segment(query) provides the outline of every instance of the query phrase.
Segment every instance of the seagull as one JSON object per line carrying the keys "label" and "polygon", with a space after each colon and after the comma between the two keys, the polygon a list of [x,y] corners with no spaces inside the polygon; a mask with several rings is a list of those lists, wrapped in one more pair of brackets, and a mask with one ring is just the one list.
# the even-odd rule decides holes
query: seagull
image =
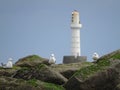
{"label": "seagull", "polygon": [[99,55],[95,52],[92,57],[93,60],[95,60],[99,59]]}
{"label": "seagull", "polygon": [[13,62],[12,64],[13,59],[11,58],[9,58],[7,64],[6,63],[6,68],[12,68],[13,66]]}
{"label": "seagull", "polygon": [[54,54],[51,54],[49,61],[50,64],[55,64],[56,63],[56,59]]}

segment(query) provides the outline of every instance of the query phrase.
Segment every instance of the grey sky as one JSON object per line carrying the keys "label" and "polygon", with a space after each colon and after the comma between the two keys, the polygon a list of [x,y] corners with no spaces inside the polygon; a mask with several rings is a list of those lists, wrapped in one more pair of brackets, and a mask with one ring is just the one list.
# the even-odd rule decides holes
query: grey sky
{"label": "grey sky", "polygon": [[15,63],[18,59],[28,55],[35,54],[47,58],[49,58],[50,54],[53,53],[55,54],[57,59],[57,63],[61,63],[64,55],[70,55],[70,49],[71,31],[70,27],[71,15],[71,11],[76,10],[80,12],[80,20],[83,25],[83,27],[81,30],[81,43],[82,55],[86,55],[88,57],[88,61],[92,61],[91,57],[94,52],[99,52],[100,56],[120,48],[120,41],[119,43],[120,35],[120,0],[0,0],[0,62],[7,62],[8,57],[12,57]]}

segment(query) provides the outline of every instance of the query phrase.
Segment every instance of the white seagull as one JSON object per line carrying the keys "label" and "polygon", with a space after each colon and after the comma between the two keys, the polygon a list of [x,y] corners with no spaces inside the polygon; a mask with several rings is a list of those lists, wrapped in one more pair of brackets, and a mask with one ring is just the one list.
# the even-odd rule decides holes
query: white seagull
{"label": "white seagull", "polygon": [[93,60],[95,60],[99,59],[99,55],[95,52],[92,57]]}
{"label": "white seagull", "polygon": [[49,61],[50,64],[55,64],[56,63],[56,59],[54,54],[51,54]]}
{"label": "white seagull", "polygon": [[13,61],[12,63],[13,59],[11,58],[9,58],[7,64],[6,63],[6,68],[12,68],[13,66]]}

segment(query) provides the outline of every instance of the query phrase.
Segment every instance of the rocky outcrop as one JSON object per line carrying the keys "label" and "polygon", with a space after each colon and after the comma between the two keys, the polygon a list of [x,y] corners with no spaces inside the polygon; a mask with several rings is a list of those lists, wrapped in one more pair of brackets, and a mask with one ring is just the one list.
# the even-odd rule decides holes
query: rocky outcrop
{"label": "rocky outcrop", "polygon": [[40,64],[44,64],[49,65],[48,61],[49,60],[44,58],[37,56],[39,55],[31,55],[26,57],[25,57],[18,60],[15,64],[16,66],[27,67],[32,67]]}
{"label": "rocky outcrop", "polygon": [[70,79],[73,75],[76,71],[77,73],[77,70],[67,70],[60,73],[62,74],[62,75],[68,79]]}
{"label": "rocky outcrop", "polygon": [[4,76],[0,77],[0,90],[66,90],[61,86],[50,83],[43,82],[39,80],[34,79],[28,80],[27,81],[22,79],[17,79],[9,77],[5,77]]}
{"label": "rocky outcrop", "polygon": [[34,87],[34,85],[29,84],[29,82],[25,81],[26,80],[12,78],[8,77],[0,77],[0,90],[45,90],[42,86],[41,84],[40,87],[36,87],[38,86]]}
{"label": "rocky outcrop", "polygon": [[120,50],[118,50],[106,55],[105,55],[101,57],[95,62],[94,63],[88,62],[77,63],[65,64],[55,64],[51,65],[48,63],[48,59],[45,59],[35,55],[28,56],[18,60],[13,67],[14,68],[9,69],[0,67],[0,90],[44,90],[120,90]]}
{"label": "rocky outcrop", "polygon": [[115,90],[116,87],[116,90],[119,90],[119,85],[118,85],[120,81],[120,50],[118,50],[102,57],[99,59],[98,60],[95,64],[81,69],[72,76],[69,80],[64,86],[66,89],[67,90]]}
{"label": "rocky outcrop", "polygon": [[12,77],[17,78],[21,78],[25,80],[36,79],[46,82],[53,83],[61,85],[65,83],[66,81],[67,83],[67,79],[64,77],[59,73],[54,71],[49,67],[44,64],[40,64],[40,65],[33,67],[30,68],[26,67],[23,68],[17,71],[15,75]]}
{"label": "rocky outcrop", "polygon": [[84,67],[90,66],[94,64],[90,62],[83,62],[81,63],[75,63],[67,64],[63,64],[53,65],[49,67],[53,68],[51,69],[57,72],[62,74],[64,77],[68,79],[72,77],[72,75],[80,69]]}
{"label": "rocky outcrop", "polygon": [[65,84],[65,88],[68,90],[114,90],[114,89],[116,86],[117,81],[118,77],[118,73],[113,69],[109,68],[109,69],[99,72],[95,74],[84,80],[82,80],[82,78],[78,75],[75,76],[71,79]]}

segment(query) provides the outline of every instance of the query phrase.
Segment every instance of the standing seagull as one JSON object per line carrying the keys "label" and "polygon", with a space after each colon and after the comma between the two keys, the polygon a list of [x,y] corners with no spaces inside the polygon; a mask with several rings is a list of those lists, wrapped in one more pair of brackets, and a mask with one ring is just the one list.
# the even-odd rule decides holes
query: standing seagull
{"label": "standing seagull", "polygon": [[99,60],[99,55],[95,52],[92,57],[92,59],[96,61],[98,58]]}
{"label": "standing seagull", "polygon": [[56,59],[54,54],[51,54],[49,61],[50,64],[55,64],[56,63]]}
{"label": "standing seagull", "polygon": [[13,59],[11,58],[9,58],[7,64],[6,63],[6,68],[12,68],[13,66],[13,61],[12,63]]}

